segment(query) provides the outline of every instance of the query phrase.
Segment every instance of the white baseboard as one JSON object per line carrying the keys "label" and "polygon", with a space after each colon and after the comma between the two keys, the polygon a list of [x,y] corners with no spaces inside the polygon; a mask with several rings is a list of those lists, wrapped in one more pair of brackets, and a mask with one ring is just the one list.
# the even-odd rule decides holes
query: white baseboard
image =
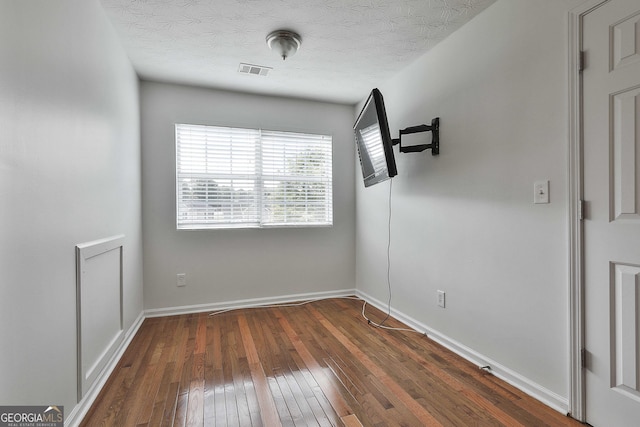
{"label": "white baseboard", "polygon": [[106,364],[103,370],[81,400],[68,415],[65,416],[64,427],[75,427],[79,425],[89,410],[127,348],[142,324],[145,318],[144,312],[141,312],[138,317],[126,333],[122,341],[110,359]]}
{"label": "white baseboard", "polygon": [[[390,315],[416,330],[427,334],[427,336],[445,347],[479,367],[490,366],[490,372],[494,375],[547,405],[557,411],[563,414],[567,414],[568,410],[568,399],[561,396],[551,391],[531,380],[487,357],[416,320],[396,310],[391,307]],[[381,301],[359,290],[355,294],[364,300],[368,303],[385,312],[389,310],[387,303]]]}
{"label": "white baseboard", "polygon": [[247,308],[275,304],[280,304],[310,300],[333,298],[339,297],[352,296],[356,294],[356,289],[347,289],[345,290],[340,290],[289,295],[275,297],[271,297],[247,299],[215,303],[153,309],[149,309],[145,311],[145,316],[149,318],[185,314],[233,309]]}

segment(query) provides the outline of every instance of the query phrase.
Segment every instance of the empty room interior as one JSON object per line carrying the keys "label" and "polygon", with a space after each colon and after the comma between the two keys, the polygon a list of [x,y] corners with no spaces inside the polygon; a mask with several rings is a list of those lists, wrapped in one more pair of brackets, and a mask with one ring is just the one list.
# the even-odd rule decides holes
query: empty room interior
{"label": "empty room interior", "polygon": [[[619,427],[635,425],[640,416],[640,255],[637,248],[640,207],[640,12],[635,0],[220,0],[0,0],[0,343],[0,407],[64,407],[64,425],[347,425],[590,425]],[[370,112],[380,133],[378,152],[372,148],[361,125]],[[385,170],[367,177],[367,162]]]}

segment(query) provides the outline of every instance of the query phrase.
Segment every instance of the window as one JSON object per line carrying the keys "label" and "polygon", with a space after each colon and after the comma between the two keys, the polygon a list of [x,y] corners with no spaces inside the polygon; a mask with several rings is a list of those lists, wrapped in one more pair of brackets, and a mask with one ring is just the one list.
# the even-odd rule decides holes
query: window
{"label": "window", "polygon": [[307,226],[332,226],[332,136],[238,128],[176,124],[176,169],[177,229],[241,228]]}

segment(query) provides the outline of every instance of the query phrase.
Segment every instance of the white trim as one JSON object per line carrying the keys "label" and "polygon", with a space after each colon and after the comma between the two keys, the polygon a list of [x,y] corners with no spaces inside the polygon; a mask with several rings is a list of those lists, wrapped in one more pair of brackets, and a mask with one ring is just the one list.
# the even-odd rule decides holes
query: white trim
{"label": "white trim", "polygon": [[73,409],[66,418],[64,423],[65,427],[78,427],[89,410],[123,355],[141,326],[145,318],[144,311],[141,311],[138,317],[126,333],[121,343],[108,362],[98,378],[93,383],[79,403]]}
{"label": "white trim", "polygon": [[568,127],[569,133],[568,156],[568,192],[569,270],[569,282],[568,295],[569,307],[568,314],[569,336],[569,400],[568,411],[576,419],[584,422],[584,376],[581,364],[581,350],[584,345],[583,327],[584,323],[581,300],[582,296],[581,260],[581,247],[582,243],[581,222],[578,216],[578,203],[582,196],[581,184],[580,137],[580,78],[579,74],[580,54],[580,28],[581,12],[571,11],[569,15],[568,77],[569,101],[569,120]]}
{"label": "white trim", "polygon": [[[78,398],[79,402],[96,380],[101,376],[101,372],[107,364],[124,339],[123,322],[124,307],[123,294],[123,250],[125,239],[123,234],[76,245],[76,296],[77,350],[77,389]],[[117,311],[118,329],[115,335],[105,347],[102,353],[96,361],[88,361],[93,363],[92,367],[85,366],[85,355],[83,349],[83,332],[85,316],[83,312],[82,299],[83,292],[87,291],[85,276],[87,260],[114,250],[119,250],[118,270],[118,304]]]}
{"label": "white trim", "polygon": [[[467,360],[479,367],[490,366],[491,368],[490,372],[497,377],[559,412],[565,414],[567,413],[568,401],[567,399],[547,389],[531,380],[464,345],[450,338],[436,330],[391,307],[390,315],[416,330],[424,333],[430,338]],[[381,301],[357,289],[356,295],[372,305],[385,312],[389,309],[387,303]]]}
{"label": "white trim", "polygon": [[583,197],[582,166],[582,133],[581,98],[580,53],[582,49],[582,20],[585,15],[611,0],[588,0],[569,12],[568,74],[569,121],[568,126],[568,187],[569,271],[569,320],[569,412],[572,417],[582,422],[586,422],[586,388],[581,354],[585,344],[584,290],[582,273],[583,267],[583,228],[579,217],[580,201]]}
{"label": "white trim", "polygon": [[245,308],[256,307],[265,305],[286,303],[341,297],[356,295],[356,289],[339,290],[288,295],[273,297],[255,298],[215,303],[153,309],[146,310],[145,314],[147,318],[197,313],[203,312]]}

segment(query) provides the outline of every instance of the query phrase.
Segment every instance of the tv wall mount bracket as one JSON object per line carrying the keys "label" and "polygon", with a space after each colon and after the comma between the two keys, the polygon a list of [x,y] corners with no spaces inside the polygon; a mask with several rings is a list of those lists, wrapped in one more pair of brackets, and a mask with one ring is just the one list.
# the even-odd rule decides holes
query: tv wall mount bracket
{"label": "tv wall mount bracket", "polygon": [[[400,144],[400,152],[404,153],[417,152],[421,152],[428,149],[432,149],[432,155],[439,155],[439,118],[434,118],[432,121],[430,126],[425,124],[416,126],[408,127],[399,131],[399,138],[392,140],[393,145]],[[425,132],[432,132],[432,144],[424,144],[408,146],[402,146],[402,135],[404,135]]]}

